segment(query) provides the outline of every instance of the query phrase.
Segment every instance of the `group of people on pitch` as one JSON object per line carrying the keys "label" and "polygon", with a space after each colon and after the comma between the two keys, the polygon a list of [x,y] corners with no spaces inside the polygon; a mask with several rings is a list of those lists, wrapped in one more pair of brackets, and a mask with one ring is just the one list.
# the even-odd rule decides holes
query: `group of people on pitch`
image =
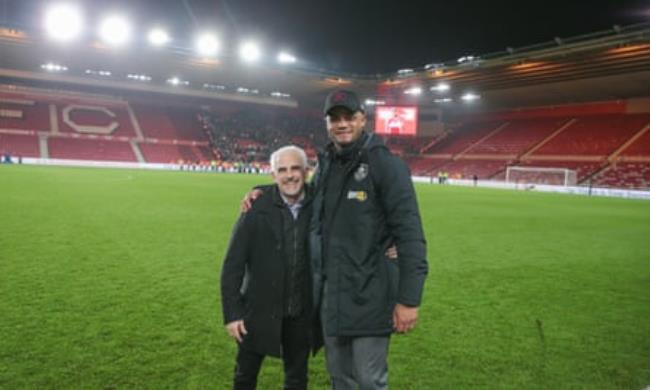
{"label": "group of people on pitch", "polygon": [[387,358],[391,333],[407,333],[415,327],[427,272],[426,245],[414,189],[408,169],[400,159],[392,155],[379,137],[365,131],[366,113],[357,95],[351,91],[339,90],[328,95],[323,109],[330,142],[320,156],[314,179],[307,183],[307,159],[304,151],[296,146],[287,146],[274,151],[270,160],[274,185],[256,187],[246,195],[242,204],[242,213],[235,226],[221,272],[221,287],[223,315],[227,331],[238,343],[234,381],[234,389],[254,389],[264,356],[282,357],[284,367],[284,389],[307,389],[309,354],[324,346],[327,369],[334,389],[386,389],[388,385]]}

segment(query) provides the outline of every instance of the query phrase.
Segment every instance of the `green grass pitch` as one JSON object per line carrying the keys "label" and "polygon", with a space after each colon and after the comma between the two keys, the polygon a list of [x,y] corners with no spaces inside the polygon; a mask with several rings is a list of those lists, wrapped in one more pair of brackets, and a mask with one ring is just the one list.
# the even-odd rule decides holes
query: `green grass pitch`
{"label": "green grass pitch", "polygon": [[[230,386],[236,347],[223,330],[219,299],[219,276],[221,263],[242,195],[253,185],[270,179],[258,176],[124,170],[12,166],[0,166],[0,388],[158,388],[224,389]],[[465,388],[524,389],[641,389],[650,384],[650,202],[510,191],[422,185],[417,188],[427,238],[430,270],[417,330],[406,336],[395,336],[390,351],[390,382],[393,389],[461,389]],[[267,359],[260,377],[259,389],[280,389],[282,374],[279,360]],[[328,384],[322,353],[310,362],[310,389],[326,389]]]}

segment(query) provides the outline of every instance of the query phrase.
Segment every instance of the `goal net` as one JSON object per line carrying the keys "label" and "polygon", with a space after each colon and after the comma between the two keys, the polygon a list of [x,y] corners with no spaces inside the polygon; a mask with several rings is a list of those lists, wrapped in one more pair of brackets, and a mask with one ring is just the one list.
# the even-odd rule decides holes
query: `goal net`
{"label": "goal net", "polygon": [[577,185],[577,176],[575,170],[564,168],[542,167],[533,167],[509,166],[506,170],[506,183],[525,184],[541,184],[550,185],[573,186]]}

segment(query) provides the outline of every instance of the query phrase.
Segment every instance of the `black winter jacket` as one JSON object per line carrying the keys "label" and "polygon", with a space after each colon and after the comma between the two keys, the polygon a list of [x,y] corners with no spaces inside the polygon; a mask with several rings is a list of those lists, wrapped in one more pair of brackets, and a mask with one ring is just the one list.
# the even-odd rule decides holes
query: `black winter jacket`
{"label": "black winter jacket", "polygon": [[[223,265],[221,277],[221,289],[224,324],[243,319],[248,332],[242,343],[242,347],[270,356],[281,357],[281,340],[282,318],[288,314],[296,314],[287,312],[289,302],[299,302],[301,315],[312,318],[311,275],[307,244],[308,228],[311,215],[311,198],[308,193],[295,224],[298,229],[293,233],[286,223],[291,216],[275,185],[266,188],[263,194],[255,202],[251,210],[241,215],[235,226]],[[289,249],[285,246],[293,240],[299,241]],[[289,277],[296,288],[288,289]],[[290,261],[301,261],[304,263],[291,265]],[[290,298],[287,293],[297,295]],[[304,271],[296,274],[297,269]],[[302,253],[293,253],[297,249]]]}
{"label": "black winter jacket", "polygon": [[[319,156],[319,167],[314,179],[317,191],[313,203],[313,215],[310,231],[310,248],[312,260],[314,302],[321,302],[322,286],[327,279],[327,311],[322,319],[328,336],[380,336],[392,333],[392,313],[396,303],[412,306],[419,306],[428,269],[426,258],[426,245],[414,189],[409,170],[401,160],[392,154],[378,136],[364,133],[345,159],[338,158],[332,146]],[[397,260],[386,258],[385,251],[392,243],[396,244],[399,256]],[[341,177],[327,177],[331,174]]]}

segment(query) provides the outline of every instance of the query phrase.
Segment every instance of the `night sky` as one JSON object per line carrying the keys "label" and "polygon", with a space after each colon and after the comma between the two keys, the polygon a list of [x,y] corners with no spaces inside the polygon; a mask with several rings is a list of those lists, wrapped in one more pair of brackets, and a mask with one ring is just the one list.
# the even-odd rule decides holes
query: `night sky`
{"label": "night sky", "polygon": [[[190,39],[193,32],[209,28],[218,32],[227,45],[233,46],[241,39],[251,37],[260,41],[267,50],[288,49],[311,66],[331,71],[364,74],[393,72],[400,68],[420,67],[427,63],[447,61],[469,54],[477,55],[549,41],[558,36],[563,38],[609,29],[616,23],[621,26],[650,21],[650,0],[580,0],[512,1],[497,0],[471,1],[460,0],[444,1],[401,1],[337,0],[323,1],[301,0],[138,0],[128,1],[87,0],[77,2],[83,5],[88,19],[98,18],[109,10],[122,10],[144,30],[155,22],[168,27],[177,41]],[[29,0],[0,0],[0,22],[37,28],[44,5],[52,2]]]}

